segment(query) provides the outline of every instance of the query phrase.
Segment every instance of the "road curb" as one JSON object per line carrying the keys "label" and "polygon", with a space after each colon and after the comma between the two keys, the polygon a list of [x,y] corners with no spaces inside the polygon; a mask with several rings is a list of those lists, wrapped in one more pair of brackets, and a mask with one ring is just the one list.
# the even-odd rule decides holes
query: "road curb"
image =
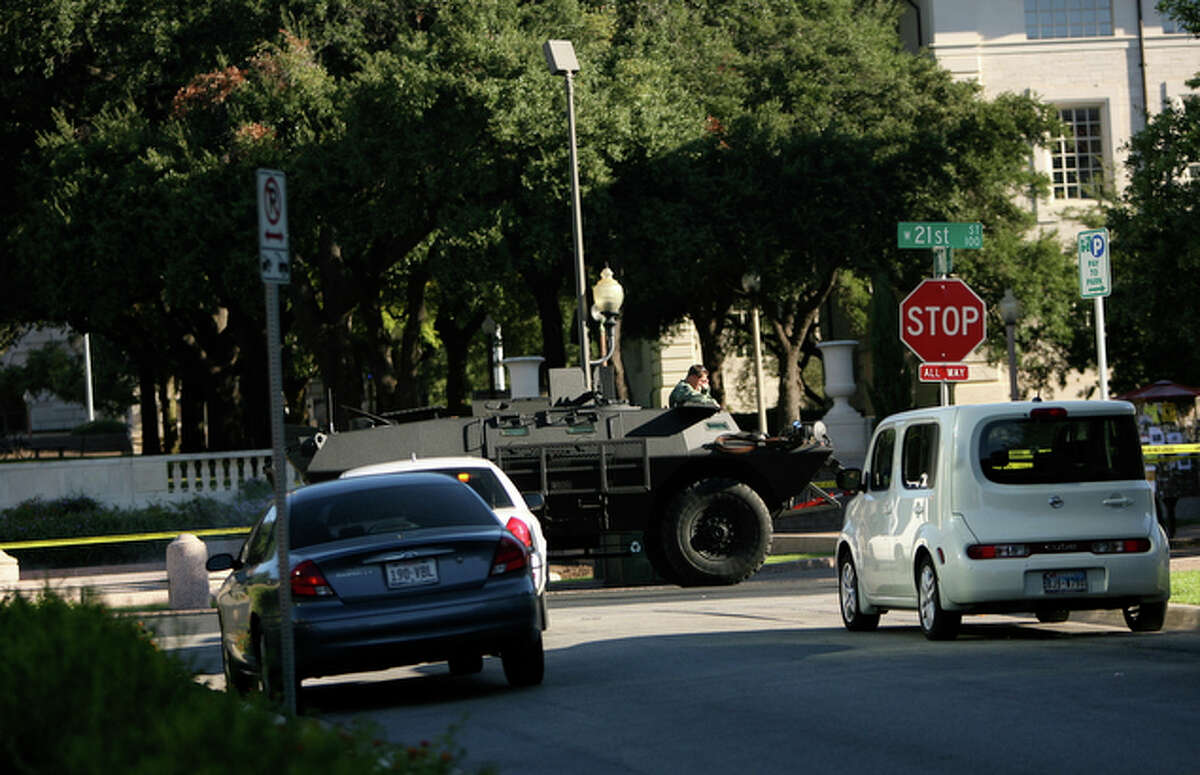
{"label": "road curb", "polygon": [[[1177,604],[1168,604],[1163,631],[1200,631],[1200,606]],[[1122,612],[1118,610],[1096,610],[1071,612],[1071,620],[1075,621],[1123,628],[1127,627]]]}

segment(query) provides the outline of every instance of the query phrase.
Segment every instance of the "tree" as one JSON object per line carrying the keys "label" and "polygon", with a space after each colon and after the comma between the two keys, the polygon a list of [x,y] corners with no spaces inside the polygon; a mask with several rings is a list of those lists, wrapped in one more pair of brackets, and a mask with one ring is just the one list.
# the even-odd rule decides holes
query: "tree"
{"label": "tree", "polygon": [[[621,201],[626,256],[654,256],[630,283],[632,301],[654,298],[654,306],[631,310],[625,318],[640,332],[659,333],[686,313],[696,322],[710,368],[718,368],[728,343],[727,327],[744,272],[760,275],[769,347],[780,363],[781,422],[797,419],[806,393],[801,367],[816,351],[820,308],[847,271],[890,283],[893,296],[929,271],[895,248],[895,224],[902,220],[981,220],[991,236],[1022,232],[1030,218],[1013,199],[1036,183],[1027,166],[1028,151],[1056,126],[1051,109],[1031,99],[1009,95],[986,101],[975,84],[956,82],[930,59],[903,52],[895,32],[897,4],[831,0],[809,3],[697,3],[682,11],[676,4],[640,3],[639,31],[661,22],[685,91],[672,127],[685,142],[618,168],[614,199]],[[997,240],[982,259],[966,258],[959,266],[963,277],[998,263],[1006,280],[1020,274],[1061,276],[1061,264],[1027,265],[1007,240]]]}
{"label": "tree", "polygon": [[1200,384],[1200,357],[1194,345],[1198,331],[1180,311],[1190,309],[1200,291],[1197,274],[1200,269],[1200,223],[1195,206],[1200,199],[1200,182],[1189,173],[1191,166],[1200,161],[1200,99],[1186,97],[1181,108],[1168,108],[1152,118],[1148,126],[1131,140],[1127,166],[1131,170],[1129,184],[1117,202],[1106,213],[1112,244],[1113,291],[1108,300],[1109,322],[1106,327],[1113,370],[1113,389],[1127,390],[1157,379],[1169,378],[1185,384]]}
{"label": "tree", "polygon": [[[1196,271],[1200,269],[1199,224],[1195,205],[1200,199],[1200,181],[1194,175],[1195,164],[1200,163],[1200,99],[1187,95],[1179,105],[1165,108],[1131,139],[1126,165],[1130,172],[1129,185],[1104,213],[1111,233],[1113,289],[1107,301],[1108,321],[1106,328],[1115,391],[1128,390],[1154,380],[1168,378],[1187,384],[1200,384],[1200,356],[1195,351],[1196,326],[1180,311],[1190,309],[1200,289]],[[1200,36],[1200,3],[1195,0],[1161,0],[1158,10],[1178,20],[1194,36]],[[1187,83],[1191,89],[1200,88],[1200,75]]]}

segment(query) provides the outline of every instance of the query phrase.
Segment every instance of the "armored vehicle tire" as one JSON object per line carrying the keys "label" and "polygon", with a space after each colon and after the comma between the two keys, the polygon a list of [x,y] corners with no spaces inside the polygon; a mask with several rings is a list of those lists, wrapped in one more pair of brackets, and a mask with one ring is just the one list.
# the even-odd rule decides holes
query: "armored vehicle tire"
{"label": "armored vehicle tire", "polygon": [[662,550],[679,583],[686,586],[735,584],[755,573],[762,565],[770,549],[772,534],[770,515],[764,502],[750,486],[733,480],[715,478],[701,480],[684,489],[671,499],[661,524]]}

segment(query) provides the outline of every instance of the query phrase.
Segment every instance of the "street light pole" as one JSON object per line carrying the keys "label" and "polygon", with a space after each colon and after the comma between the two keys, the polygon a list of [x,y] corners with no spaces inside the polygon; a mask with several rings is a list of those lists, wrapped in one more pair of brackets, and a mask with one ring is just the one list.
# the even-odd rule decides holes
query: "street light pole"
{"label": "street light pole", "polygon": [[573,100],[573,76],[579,69],[572,42],[564,40],[550,40],[543,45],[543,53],[552,74],[565,76],[569,140],[569,151],[571,174],[574,248],[575,260],[575,285],[578,307],[577,312],[579,341],[581,350],[580,358],[586,392],[592,392],[592,382],[589,364],[590,354],[587,326],[588,309],[586,303],[585,272],[577,151],[575,115]]}
{"label": "street light pole", "polygon": [[[762,358],[760,310],[756,299],[752,299],[751,314],[754,362],[755,368],[756,394],[756,404],[758,419],[758,428],[761,433],[767,433],[767,423],[763,385],[764,381]],[[756,295],[761,286],[761,278],[756,274],[748,273],[742,277],[743,290],[748,294]]]}

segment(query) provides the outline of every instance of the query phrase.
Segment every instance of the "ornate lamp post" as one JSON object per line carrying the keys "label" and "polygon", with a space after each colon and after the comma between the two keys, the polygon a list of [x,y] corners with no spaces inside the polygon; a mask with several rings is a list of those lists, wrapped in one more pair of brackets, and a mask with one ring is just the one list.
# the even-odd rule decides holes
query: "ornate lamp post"
{"label": "ornate lamp post", "polygon": [[604,365],[610,360],[616,348],[614,329],[624,297],[624,289],[614,277],[611,269],[605,266],[599,279],[593,287],[592,292],[594,301],[593,316],[602,319],[604,328],[604,340],[602,350],[607,350],[600,359],[590,362],[592,366]]}
{"label": "ornate lamp post", "polygon": [[505,390],[505,384],[504,371],[502,363],[504,359],[503,349],[502,328],[489,314],[483,321],[482,330],[488,338],[488,355],[489,387],[492,394]]}

